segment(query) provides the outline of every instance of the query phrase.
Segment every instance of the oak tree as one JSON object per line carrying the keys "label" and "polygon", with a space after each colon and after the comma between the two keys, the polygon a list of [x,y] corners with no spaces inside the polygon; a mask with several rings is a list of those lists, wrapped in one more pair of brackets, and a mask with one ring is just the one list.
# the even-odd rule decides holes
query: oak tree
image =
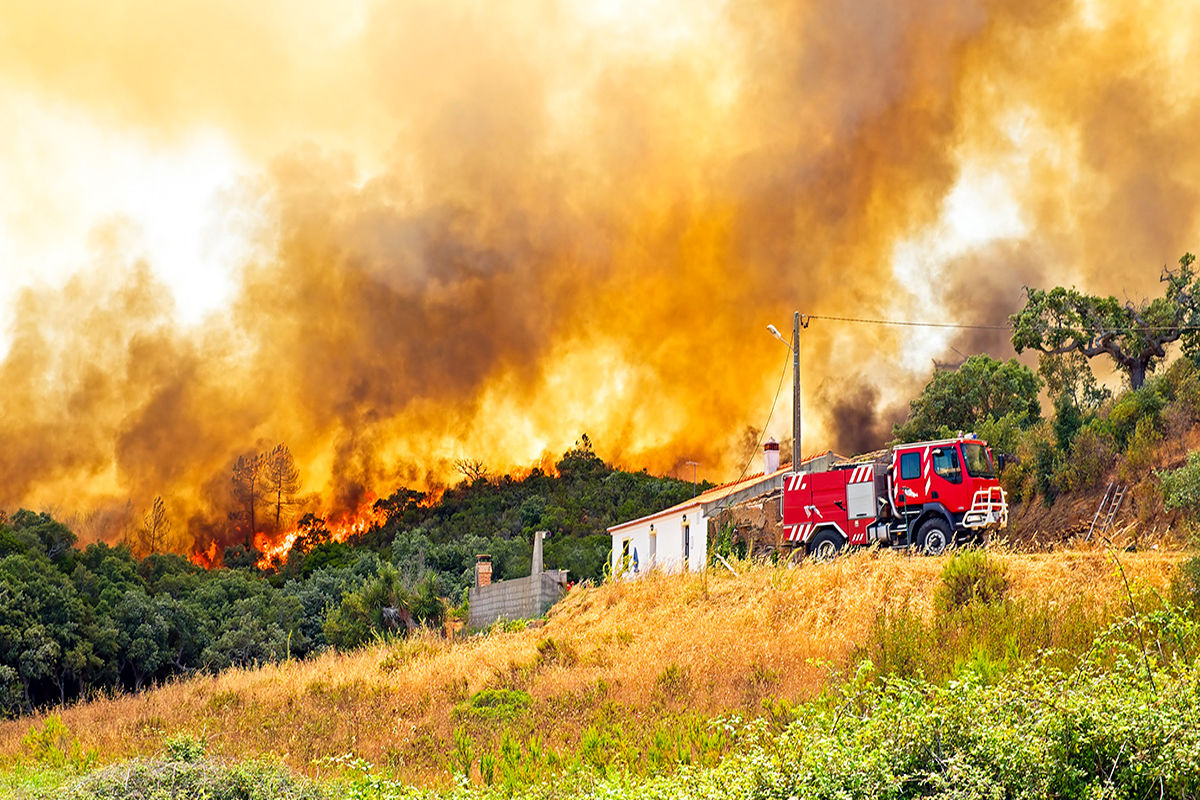
{"label": "oak tree", "polygon": [[1088,295],[1074,288],[1055,287],[1049,290],[1027,288],[1026,306],[1011,318],[1013,329],[1012,343],[1018,354],[1030,348],[1048,354],[1080,353],[1089,358],[1107,354],[1128,375],[1131,388],[1140,389],[1146,376],[1166,354],[1165,346],[1197,330],[1200,325],[1200,288],[1194,270],[1194,256],[1187,252],[1179,261],[1178,269],[1163,268],[1160,282],[1165,285],[1163,296],[1136,304],[1130,301],[1122,303],[1114,296]]}

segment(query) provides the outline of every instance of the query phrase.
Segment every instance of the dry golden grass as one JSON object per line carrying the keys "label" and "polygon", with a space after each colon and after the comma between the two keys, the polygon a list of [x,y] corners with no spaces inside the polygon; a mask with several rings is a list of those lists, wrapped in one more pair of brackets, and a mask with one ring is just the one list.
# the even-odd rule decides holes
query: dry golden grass
{"label": "dry golden grass", "polygon": [[[793,568],[741,565],[742,574],[648,575],[635,582],[572,590],[541,627],[449,641],[430,633],[345,654],[328,653],[308,661],[196,677],[139,694],[95,700],[57,711],[85,747],[98,749],[105,761],[161,749],[163,736],[184,732],[206,736],[211,752],[233,758],[270,754],[305,772],[320,774],[320,758],[350,752],[395,770],[409,780],[431,783],[446,780],[445,757],[453,747],[454,706],[484,687],[520,688],[533,696],[533,709],[523,723],[550,747],[571,746],[587,724],[603,715],[616,715],[631,725],[689,711],[705,714],[760,707],[763,697],[810,698],[825,686],[831,670],[846,666],[882,606],[903,604],[927,616],[944,560],[886,552],[861,552],[826,564],[807,563]],[[996,553],[1007,565],[1014,597],[1066,603],[1081,597],[1117,610],[1125,603],[1122,582],[1111,556],[1099,549],[1041,554]],[[1126,573],[1135,586],[1161,589],[1183,554],[1175,552],[1121,553]],[[14,755],[35,717],[0,723],[0,758]],[[495,734],[495,726],[476,726],[478,735]]]}

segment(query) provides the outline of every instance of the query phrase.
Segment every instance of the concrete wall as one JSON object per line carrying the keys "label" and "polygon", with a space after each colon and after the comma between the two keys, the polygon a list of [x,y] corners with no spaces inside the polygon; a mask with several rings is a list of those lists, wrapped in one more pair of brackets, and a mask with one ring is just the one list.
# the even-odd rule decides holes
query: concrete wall
{"label": "concrete wall", "polygon": [[566,592],[566,571],[548,570],[528,577],[496,582],[482,587],[474,587],[469,590],[469,628],[483,628],[499,620],[510,620],[536,618],[541,616]]}

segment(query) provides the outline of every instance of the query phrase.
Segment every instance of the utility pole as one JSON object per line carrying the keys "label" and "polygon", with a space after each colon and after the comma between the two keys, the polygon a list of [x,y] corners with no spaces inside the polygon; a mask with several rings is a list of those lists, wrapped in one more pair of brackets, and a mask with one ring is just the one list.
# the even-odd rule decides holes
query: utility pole
{"label": "utility pole", "polygon": [[799,311],[795,311],[794,317],[792,349],[793,355],[793,397],[794,401],[793,438],[793,472],[799,472],[802,463],[801,456],[801,395],[800,372],[800,339],[801,315]]}
{"label": "utility pole", "polygon": [[697,486],[696,469],[699,462],[691,461],[690,460],[684,463],[693,467],[693,497],[695,497],[697,492]]}

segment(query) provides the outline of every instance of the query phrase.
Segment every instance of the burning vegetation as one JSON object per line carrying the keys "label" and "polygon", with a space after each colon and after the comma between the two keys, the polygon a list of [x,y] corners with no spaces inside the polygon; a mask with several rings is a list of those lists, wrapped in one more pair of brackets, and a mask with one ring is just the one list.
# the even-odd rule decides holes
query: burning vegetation
{"label": "burning vegetation", "polygon": [[[353,23],[273,8],[290,25],[270,24],[270,6],[208,8],[190,32],[193,60],[160,46],[171,23],[150,2],[132,1],[125,25],[89,24],[100,7],[11,9],[0,74],[18,90],[159,140],[214,127],[249,161],[244,180],[223,195],[224,220],[250,243],[231,258],[227,305],[191,327],[179,323],[177,297],[118,218],[96,229],[88,269],[61,283],[23,290],[14,305],[0,367],[0,507],[60,507],[85,540],[121,538],[160,498],[173,527],[163,546],[212,564],[221,545],[280,547],[305,535],[300,519],[311,512],[335,538],[372,520],[374,499],[404,485],[431,492],[456,480],[455,461],[475,459],[501,473],[560,452],[581,429],[593,432],[613,462],[663,473],[694,460],[704,476],[725,477],[746,462],[741,433],[762,423],[784,358],[761,330],[798,307],[813,313],[996,323],[1023,304],[1022,285],[1081,284],[1084,290],[1137,296],[1157,290],[1158,267],[1193,245],[1197,234],[1200,100],[1186,67],[1200,22],[1196,9],[1139,3],[903,2],[867,5],[826,0],[654,6],[636,21],[616,21],[585,3],[519,4],[375,3]],[[806,439],[815,448],[868,449],[949,346],[1007,356],[1008,336],[932,334],[818,323],[804,332]],[[303,485],[288,489],[258,460],[283,441]]]}

